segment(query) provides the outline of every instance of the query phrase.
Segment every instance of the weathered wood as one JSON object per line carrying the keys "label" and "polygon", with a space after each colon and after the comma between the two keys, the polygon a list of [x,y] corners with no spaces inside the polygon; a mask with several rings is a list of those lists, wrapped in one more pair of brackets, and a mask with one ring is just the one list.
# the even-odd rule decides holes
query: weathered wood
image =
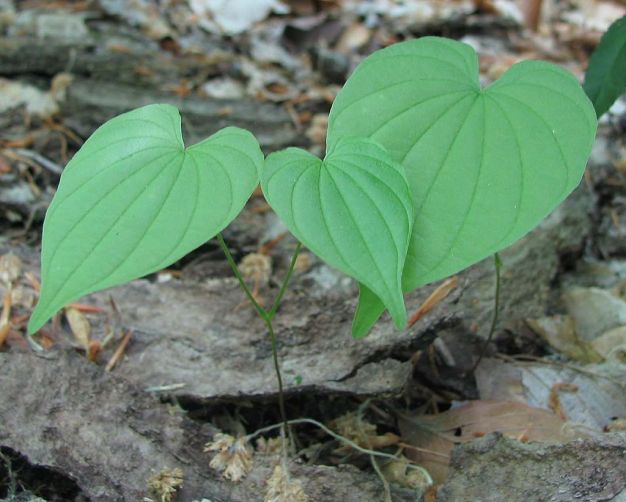
{"label": "weathered wood", "polygon": [[[148,479],[165,468],[179,467],[183,471],[184,483],[175,500],[187,501],[208,499],[214,502],[257,502],[263,498],[265,484],[279,458],[255,454],[253,470],[241,483],[234,483],[224,480],[208,466],[210,457],[203,453],[203,444],[210,439],[215,430],[211,425],[191,421],[182,413],[174,413],[150,394],[143,392],[113,374],[106,374],[77,353],[55,352],[50,359],[15,352],[0,354],[0,385],[2,389],[0,404],[0,445],[24,456],[32,467],[40,466],[56,472],[57,479],[66,478],[64,485],[75,486],[78,493],[94,502],[138,501],[149,495],[147,488]],[[293,462],[290,467],[291,475],[302,480],[303,486],[310,499],[319,502],[382,500],[382,486],[376,477],[349,466],[339,469],[323,466],[308,466]],[[47,481],[40,478],[35,484],[41,487]],[[412,500],[401,494],[396,500]]]}

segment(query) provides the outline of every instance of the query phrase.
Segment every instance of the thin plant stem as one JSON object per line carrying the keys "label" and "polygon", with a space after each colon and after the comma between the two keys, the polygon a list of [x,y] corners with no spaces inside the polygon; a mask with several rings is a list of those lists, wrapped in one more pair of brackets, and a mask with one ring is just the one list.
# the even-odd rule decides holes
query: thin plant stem
{"label": "thin plant stem", "polygon": [[[335,439],[364,454],[396,461],[400,459],[398,456],[374,450],[363,448],[353,441],[333,431],[321,423],[313,419],[307,418],[293,419],[288,421],[288,425],[308,424],[316,426]],[[245,437],[247,442],[262,434],[278,429],[283,428],[284,424],[280,423],[262,428],[250,434]],[[407,467],[413,469],[418,470],[422,473],[429,484],[433,483],[432,479],[428,472],[423,467],[413,464],[408,464]]]}
{"label": "thin plant stem", "polygon": [[269,311],[262,307],[254,297],[254,295],[246,283],[221,233],[218,233],[217,238],[218,242],[234,274],[243,290],[255,309],[260,318],[265,322],[270,336],[274,368],[277,377],[278,387],[279,408],[284,429],[286,435],[290,438],[284,396],[284,392],[283,381],[278,356],[277,338],[274,331],[272,321],[280,305],[290,279],[293,273],[298,255],[301,249],[301,242],[298,243],[291,259],[289,268],[280,288],[279,292],[270,310]]}
{"label": "thin plant stem", "polygon": [[300,242],[298,242],[295,249],[291,259],[289,267],[278,294],[268,314],[272,320],[279,307],[283,297],[286,291],[287,286],[294,271],[298,256],[300,252],[302,245]]}
{"label": "thin plant stem", "polygon": [[272,320],[268,317],[265,321],[268,328],[271,341],[273,361],[278,384],[279,396],[279,405],[281,417],[285,430],[285,434],[289,435],[288,424],[284,398],[283,382],[278,358],[277,339],[273,329]]}
{"label": "thin plant stem", "polygon": [[267,313],[263,307],[256,300],[252,292],[248,287],[236,263],[225,242],[221,233],[217,233],[217,240],[233,272],[240,284],[246,295],[256,310],[259,316],[265,321],[267,321]]}
{"label": "thin plant stem", "polygon": [[497,252],[494,255],[494,262],[496,278],[494,301],[494,309],[490,328],[487,339],[484,344],[480,354],[471,371],[473,373],[479,365],[494,335],[499,313],[500,293],[501,280],[500,273],[502,262]]}

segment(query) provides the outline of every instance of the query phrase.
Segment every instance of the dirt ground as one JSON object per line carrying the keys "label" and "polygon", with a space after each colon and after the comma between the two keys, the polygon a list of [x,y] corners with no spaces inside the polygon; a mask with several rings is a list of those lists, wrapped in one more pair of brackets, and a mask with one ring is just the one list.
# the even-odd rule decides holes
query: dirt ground
{"label": "dirt ground", "polygon": [[[358,291],[354,283],[304,250],[275,323],[289,419],[307,419],[291,426],[292,447],[287,459],[281,455],[277,387],[268,332],[239,288],[216,242],[211,241],[162,272],[85,298],[64,310],[29,342],[24,328],[38,296],[41,224],[64,166],[95,128],[121,112],[150,103],[171,103],[180,109],[188,145],[230,124],[246,128],[258,137],[265,154],[292,145],[322,155],[330,104],[354,67],[369,53],[394,42],[426,35],[446,36],[471,44],[479,53],[482,84],[488,84],[521,59],[544,59],[563,66],[582,79],[590,56],[608,25],[626,13],[626,2],[603,0],[428,0],[419,2],[384,0],[0,0],[0,364],[0,499],[12,501],[201,501],[205,502],[290,501],[626,501],[626,99],[622,98],[602,119],[584,180],[575,192],[536,229],[502,253],[501,306],[492,340],[486,343],[494,311],[494,259],[485,260],[449,280],[422,288],[407,296],[408,313],[421,312],[415,325],[400,333],[386,315],[366,338],[356,341],[349,334]],[[296,243],[257,192],[224,235],[238,263],[252,255],[270,265],[268,274],[250,275],[262,303],[271,304]]]}

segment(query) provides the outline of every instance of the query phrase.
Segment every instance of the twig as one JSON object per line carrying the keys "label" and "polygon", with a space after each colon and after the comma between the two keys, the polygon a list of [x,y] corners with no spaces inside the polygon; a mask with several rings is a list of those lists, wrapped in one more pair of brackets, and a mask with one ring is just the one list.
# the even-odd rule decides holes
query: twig
{"label": "twig", "polygon": [[119,361],[123,355],[126,348],[130,340],[132,335],[132,331],[128,331],[111,358],[107,364],[105,368],[105,372],[110,372],[115,366]]}
{"label": "twig", "polygon": [[38,153],[34,151],[25,149],[18,148],[13,150],[17,155],[31,159],[36,162],[43,167],[53,173],[58,175],[62,174],[63,170],[59,165],[55,163]]}
{"label": "twig", "polygon": [[188,385],[185,383],[177,383],[173,384],[148,387],[143,390],[146,392],[152,393],[165,392],[172,391],[182,389]]}
{"label": "twig", "polygon": [[407,327],[408,328],[412,327],[415,323],[431,310],[448,295],[451,291],[455,289],[458,283],[458,276],[454,276],[449,278],[436,288],[408,320]]}

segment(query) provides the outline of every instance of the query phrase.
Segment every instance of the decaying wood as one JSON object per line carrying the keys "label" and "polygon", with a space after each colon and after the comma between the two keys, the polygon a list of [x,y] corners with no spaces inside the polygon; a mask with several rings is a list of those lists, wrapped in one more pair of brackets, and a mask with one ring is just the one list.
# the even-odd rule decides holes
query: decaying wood
{"label": "decaying wood", "polygon": [[[166,468],[181,468],[185,481],[176,498],[187,501],[208,499],[214,502],[257,502],[262,499],[266,481],[270,476],[277,458],[255,454],[253,471],[240,483],[225,481],[209,468],[209,457],[203,451],[203,445],[216,430],[208,424],[191,421],[181,412],[160,403],[157,399],[87,361],[77,353],[57,351],[49,359],[21,353],[0,353],[0,384],[3,390],[0,405],[0,446],[25,456],[31,467],[41,467],[40,474],[47,471],[66,487],[66,497],[82,495],[95,502],[138,501],[149,495],[147,488],[147,479]],[[378,478],[348,466],[340,469],[322,466],[310,466],[292,463],[290,470],[292,476],[299,478],[311,500],[320,502],[378,500],[382,498],[382,489]],[[45,485],[45,479],[39,479],[38,484]],[[400,495],[399,500],[411,500]]]}

